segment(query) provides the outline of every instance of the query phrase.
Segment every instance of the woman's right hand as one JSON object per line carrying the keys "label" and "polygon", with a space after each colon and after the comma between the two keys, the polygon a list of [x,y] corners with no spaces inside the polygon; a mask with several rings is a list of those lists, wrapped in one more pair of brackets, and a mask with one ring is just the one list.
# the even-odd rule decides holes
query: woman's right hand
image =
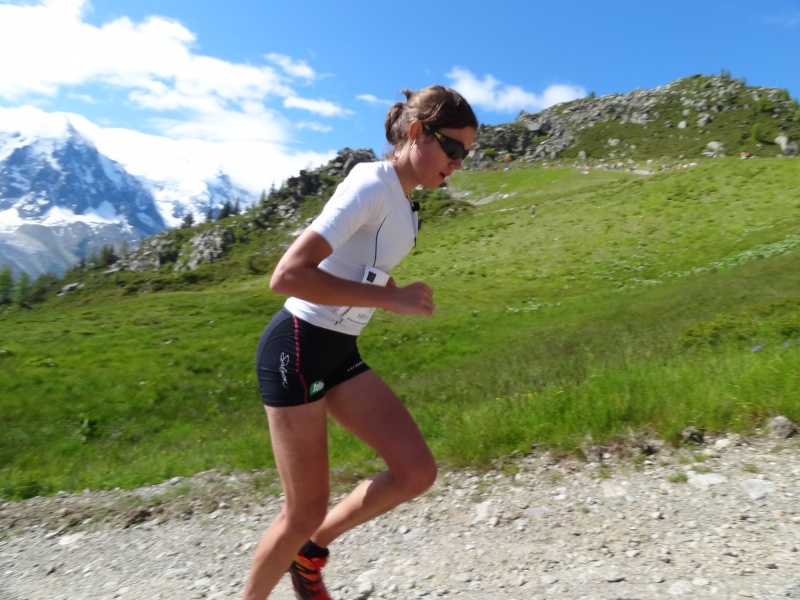
{"label": "woman's right hand", "polygon": [[386,286],[391,291],[390,300],[387,310],[401,314],[419,314],[427,317],[431,317],[435,308],[432,289],[426,284],[421,282],[417,282],[401,287],[397,286],[392,278]]}

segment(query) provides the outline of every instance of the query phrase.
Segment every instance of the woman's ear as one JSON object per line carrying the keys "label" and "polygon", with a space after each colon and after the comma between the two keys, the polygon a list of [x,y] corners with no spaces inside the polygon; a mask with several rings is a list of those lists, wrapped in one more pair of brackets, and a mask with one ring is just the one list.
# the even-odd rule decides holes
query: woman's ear
{"label": "woman's ear", "polygon": [[419,138],[421,134],[422,130],[422,122],[418,120],[414,120],[409,126],[408,134],[408,138],[411,143],[416,142]]}

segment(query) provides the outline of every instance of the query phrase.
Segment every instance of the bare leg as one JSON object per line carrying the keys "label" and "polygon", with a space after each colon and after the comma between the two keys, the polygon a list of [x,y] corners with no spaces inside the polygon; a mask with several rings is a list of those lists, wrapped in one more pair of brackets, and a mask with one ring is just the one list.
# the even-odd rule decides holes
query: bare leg
{"label": "bare leg", "polygon": [[328,546],[339,535],[423,493],[435,482],[437,471],[435,461],[415,422],[403,404],[385,382],[374,371],[367,371],[329,390],[326,397],[328,411],[331,417],[374,449],[386,462],[388,469],[363,482],[327,514],[321,525],[310,538],[321,547]]}
{"label": "bare leg", "polygon": [[299,549],[323,521],[328,507],[329,495],[329,468],[328,463],[326,402],[324,399],[311,404],[277,409],[267,407],[273,451],[286,499],[280,513],[264,534],[255,552],[252,567],[243,594],[244,600],[264,600],[288,569]]}

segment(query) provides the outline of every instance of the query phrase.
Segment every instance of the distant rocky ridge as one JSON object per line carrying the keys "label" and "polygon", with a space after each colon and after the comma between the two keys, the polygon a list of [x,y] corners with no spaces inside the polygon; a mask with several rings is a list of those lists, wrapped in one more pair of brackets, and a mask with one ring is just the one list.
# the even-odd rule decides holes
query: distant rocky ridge
{"label": "distant rocky ridge", "polygon": [[496,126],[482,125],[475,140],[476,151],[497,155],[510,154],[512,160],[531,162],[571,158],[599,160],[639,160],[667,155],[674,159],[681,155],[689,157],[736,155],[745,150],[770,156],[798,154],[800,134],[800,108],[784,89],[749,87],[742,81],[725,76],[693,76],[650,90],[639,89],[627,94],[612,94],[596,98],[592,96],[552,107],[535,114],[523,112],[511,123]]}
{"label": "distant rocky ridge", "polygon": [[[16,274],[24,272],[33,277],[46,273],[60,274],[110,247],[135,245],[139,240],[180,224],[187,215],[217,214],[227,201],[251,205],[257,196],[236,184],[221,164],[206,163],[195,165],[193,148],[177,144],[164,146],[156,136],[138,135],[135,142],[101,134],[102,129],[77,114],[49,113],[30,107],[7,109],[0,107],[0,237],[0,269],[8,267]],[[182,165],[178,170],[152,166],[164,162]]]}
{"label": "distant rocky ridge", "polygon": [[14,272],[25,272],[34,277],[44,273],[61,273],[108,246],[118,247],[135,243],[179,222],[187,213],[215,211],[225,202],[241,199],[248,204],[254,199],[250,193],[235,185],[229,176],[221,171],[202,180],[180,175],[168,180],[153,180],[144,175],[134,175],[122,164],[100,151],[80,120],[66,115],[49,115],[50,125],[59,124],[46,131],[30,131],[21,123],[18,130],[0,131],[0,268],[10,266]]}
{"label": "distant rocky ridge", "polygon": [[64,139],[15,139],[14,135],[4,136],[1,146],[14,148],[0,160],[0,213],[13,214],[13,221],[19,221],[16,227],[0,227],[0,266],[6,263],[29,273],[60,272],[71,266],[82,256],[100,249],[103,245],[135,240],[158,232],[167,227],[151,194],[137,178],[129,174],[118,164],[99,153],[91,142],[69,124]]}

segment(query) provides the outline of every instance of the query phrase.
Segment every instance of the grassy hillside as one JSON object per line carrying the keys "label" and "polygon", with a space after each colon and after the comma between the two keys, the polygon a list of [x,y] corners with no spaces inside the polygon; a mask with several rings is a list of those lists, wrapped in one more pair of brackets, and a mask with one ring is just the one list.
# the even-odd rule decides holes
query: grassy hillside
{"label": "grassy hillside", "polygon": [[652,160],[670,163],[692,161],[708,156],[737,156],[744,151],[765,158],[797,153],[797,143],[800,138],[800,105],[785,89],[748,86],[746,82],[723,74],[719,76],[693,75],[650,90],[637,89],[627,94],[614,94],[598,97],[594,95],[548,108],[536,114],[521,113],[513,123],[480,127],[475,143],[489,155],[500,159],[509,152],[512,159],[531,162],[558,161],[568,164],[578,161],[594,164],[606,162],[630,165]]}
{"label": "grassy hillside", "polygon": [[[601,444],[650,432],[674,441],[685,426],[746,432],[776,412],[800,420],[800,180],[796,158],[747,160],[723,159],[647,176],[615,170],[534,169],[458,173],[450,186],[458,200],[444,200],[434,193],[424,204],[418,247],[393,274],[400,283],[421,279],[433,286],[438,309],[432,320],[378,313],[361,338],[362,354],[403,396],[443,465],[477,464],[537,445],[567,450],[579,449],[588,435]],[[8,306],[0,317],[0,497],[19,498],[66,489],[129,487],[208,469],[263,469],[272,465],[267,428],[253,373],[254,348],[263,326],[282,301],[268,290],[269,272],[291,236],[287,228],[250,232],[224,261],[189,274],[84,272],[69,274],[87,287],[27,310]],[[376,468],[373,453],[331,424],[332,460],[343,476]]]}
{"label": "grassy hillside", "polygon": [[[670,162],[683,157],[699,158],[709,142],[714,141],[722,143],[728,156],[735,156],[745,151],[763,156],[774,156],[781,153],[774,141],[781,133],[795,140],[800,136],[800,106],[784,89],[747,87],[746,82],[728,78],[697,75],[672,82],[649,110],[649,114],[658,116],[651,123],[635,124],[619,118],[602,120],[581,132],[577,144],[559,158],[574,158],[581,149],[590,157],[611,160],[622,156],[641,159],[648,157],[666,157]],[[697,123],[699,114],[707,114],[711,119],[702,126]],[[620,146],[609,147],[609,139],[625,140]],[[568,103],[555,109],[563,112],[575,109]],[[683,122],[686,128],[678,127]]]}

